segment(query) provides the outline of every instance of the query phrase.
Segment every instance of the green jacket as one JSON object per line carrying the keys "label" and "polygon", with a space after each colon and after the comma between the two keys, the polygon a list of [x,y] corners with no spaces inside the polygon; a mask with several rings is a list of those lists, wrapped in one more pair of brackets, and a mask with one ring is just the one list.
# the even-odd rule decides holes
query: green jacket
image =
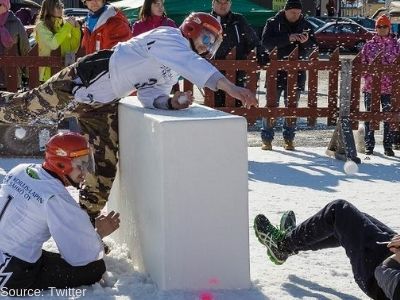
{"label": "green jacket", "polygon": [[[37,24],[35,28],[35,38],[38,44],[39,50],[38,48],[39,56],[50,56],[51,51],[55,50],[61,47],[61,55],[64,56],[68,53],[76,53],[80,46],[81,38],[81,31],[79,27],[73,27],[69,22],[64,22],[60,19],[57,19],[55,26],[56,33],[51,32],[42,21]],[[51,76],[51,71],[50,67],[39,67],[39,80],[44,81],[48,80]]]}

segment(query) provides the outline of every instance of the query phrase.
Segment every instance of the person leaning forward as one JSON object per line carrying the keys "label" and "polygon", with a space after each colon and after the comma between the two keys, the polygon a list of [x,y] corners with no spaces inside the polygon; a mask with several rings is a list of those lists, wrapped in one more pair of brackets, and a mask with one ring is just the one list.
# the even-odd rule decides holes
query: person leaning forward
{"label": "person leaning forward", "polygon": [[[26,123],[35,120],[48,121],[58,121],[63,113],[69,112],[76,115],[81,129],[95,149],[94,154],[96,165],[94,173],[88,174],[79,195],[80,203],[94,219],[106,204],[116,172],[118,145],[118,112],[117,107],[119,99],[128,95],[137,89],[137,96],[144,107],[162,109],[183,109],[191,105],[193,98],[191,92],[176,92],[173,96],[169,95],[171,88],[177,81],[180,75],[184,77],[200,87],[207,87],[213,90],[221,89],[240,101],[247,107],[258,105],[255,94],[249,90],[235,85],[228,80],[214,67],[199,55],[208,53],[213,57],[222,39],[222,27],[214,17],[205,13],[192,13],[183,23],[180,28],[160,27],[117,45],[113,50],[103,50],[84,57],[74,64],[64,69],[37,88],[23,93],[0,93],[0,121]],[[188,100],[182,104],[177,101],[180,96],[186,96]]]}

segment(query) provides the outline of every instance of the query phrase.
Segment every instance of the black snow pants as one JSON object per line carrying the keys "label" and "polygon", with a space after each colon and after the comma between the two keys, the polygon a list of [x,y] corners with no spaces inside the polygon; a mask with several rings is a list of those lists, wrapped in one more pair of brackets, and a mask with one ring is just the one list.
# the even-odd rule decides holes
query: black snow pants
{"label": "black snow pants", "polygon": [[12,256],[6,255],[6,259],[4,263],[0,265],[0,280],[0,288],[9,290],[38,289],[45,290],[51,287],[62,289],[67,288],[73,288],[85,285],[91,285],[99,281],[106,270],[105,264],[103,260],[95,261],[84,266],[73,266],[69,264],[57,253],[48,252],[43,250],[42,255],[36,263],[29,263]]}
{"label": "black snow pants", "polygon": [[389,241],[396,233],[384,224],[372,217],[360,211],[350,203],[344,200],[337,200],[330,203],[313,216],[303,222],[287,235],[284,242],[289,251],[296,253],[300,251],[315,250],[343,246],[350,260],[355,280],[358,285],[367,295],[373,299],[387,299],[383,291],[378,285],[374,275],[375,268],[392,254],[387,247],[376,243],[378,241]]}

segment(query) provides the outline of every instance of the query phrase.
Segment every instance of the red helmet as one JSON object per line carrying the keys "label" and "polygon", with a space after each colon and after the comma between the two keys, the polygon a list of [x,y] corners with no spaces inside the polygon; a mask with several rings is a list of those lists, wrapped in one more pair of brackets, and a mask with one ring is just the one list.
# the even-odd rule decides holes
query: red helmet
{"label": "red helmet", "polygon": [[50,171],[54,172],[64,180],[64,183],[68,182],[65,177],[73,170],[72,161],[75,158],[91,154],[90,146],[88,142],[85,137],[80,134],[72,132],[68,132],[66,133],[59,133],[50,138],[46,145],[45,158],[43,165],[44,168]]}
{"label": "red helmet", "polygon": [[213,56],[217,50],[222,41],[222,27],[216,18],[211,15],[207,13],[199,12],[193,12],[185,19],[180,27],[181,31],[185,37],[192,40],[197,38],[202,35],[205,31],[210,33],[214,36],[214,40],[211,45],[207,45],[210,53]]}

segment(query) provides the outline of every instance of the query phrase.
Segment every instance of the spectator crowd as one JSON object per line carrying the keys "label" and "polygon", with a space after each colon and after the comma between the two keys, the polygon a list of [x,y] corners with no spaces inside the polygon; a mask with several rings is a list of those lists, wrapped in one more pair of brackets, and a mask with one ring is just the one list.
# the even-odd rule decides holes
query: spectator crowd
{"label": "spectator crowd", "polygon": [[[38,13],[23,7],[14,14],[10,9],[9,0],[1,0],[5,11],[0,15],[4,21],[0,49],[2,53],[16,42],[19,55],[26,55],[29,50],[28,37],[24,29],[24,24],[35,24],[33,34],[39,49],[39,56],[49,56],[52,50],[60,49],[61,54],[65,59],[65,66],[74,63],[79,49],[86,54],[91,54],[104,49],[111,49],[117,44],[161,26],[178,27],[172,19],[168,18],[164,6],[164,0],[144,0],[138,15],[138,20],[130,23],[120,10],[103,0],[82,0],[89,12],[86,18],[66,17],[63,12],[63,4],[61,0],[44,0]],[[279,59],[287,59],[288,55],[297,47],[299,51],[299,59],[307,59],[309,54],[318,46],[312,26],[302,12],[302,2],[298,0],[287,0],[284,8],[267,21],[261,36],[257,35],[244,16],[232,11],[233,0],[211,0],[211,15],[215,17],[223,28],[223,40],[213,58],[217,60],[229,59],[244,60],[255,56],[261,65],[268,63],[268,53],[277,47]],[[361,52],[365,64],[371,63],[380,50],[389,54],[382,59],[382,64],[392,64],[398,55],[399,42],[391,32],[391,23],[389,17],[383,16],[376,21],[376,32],[372,40],[367,42]],[[287,91],[287,72],[282,70],[277,72],[276,85],[276,102],[278,106],[283,95],[283,106],[288,106],[288,94],[293,93],[297,104],[301,94],[305,89],[306,71],[299,71],[297,85],[294,91]],[[277,120],[270,118],[262,118],[261,140],[263,150],[272,150],[272,142],[274,138],[274,130]],[[400,136],[398,132],[389,130],[389,123],[384,123],[384,146],[386,155],[393,156],[395,150],[400,149]],[[284,149],[295,150],[294,140],[296,129],[295,122],[288,122],[284,118],[283,123]],[[390,75],[385,75],[382,80],[381,102],[383,111],[391,111],[390,99],[392,80]],[[365,108],[368,112],[371,107],[371,94],[372,74],[365,74],[363,87]],[[369,122],[365,122],[365,142],[366,154],[372,155],[375,144],[374,131],[370,129]],[[225,93],[219,90],[214,93],[214,107],[225,107]],[[52,76],[50,67],[40,67],[39,78],[42,83]],[[246,72],[238,70],[236,76],[236,85],[246,87]],[[328,1],[327,8],[330,15],[335,13],[335,1]],[[5,89],[4,74],[0,71],[0,88]],[[179,91],[179,83],[172,87],[172,92]],[[20,70],[21,78],[26,78],[25,70]],[[236,99],[235,106],[240,107],[242,103]],[[20,86],[24,82],[20,79]]]}

